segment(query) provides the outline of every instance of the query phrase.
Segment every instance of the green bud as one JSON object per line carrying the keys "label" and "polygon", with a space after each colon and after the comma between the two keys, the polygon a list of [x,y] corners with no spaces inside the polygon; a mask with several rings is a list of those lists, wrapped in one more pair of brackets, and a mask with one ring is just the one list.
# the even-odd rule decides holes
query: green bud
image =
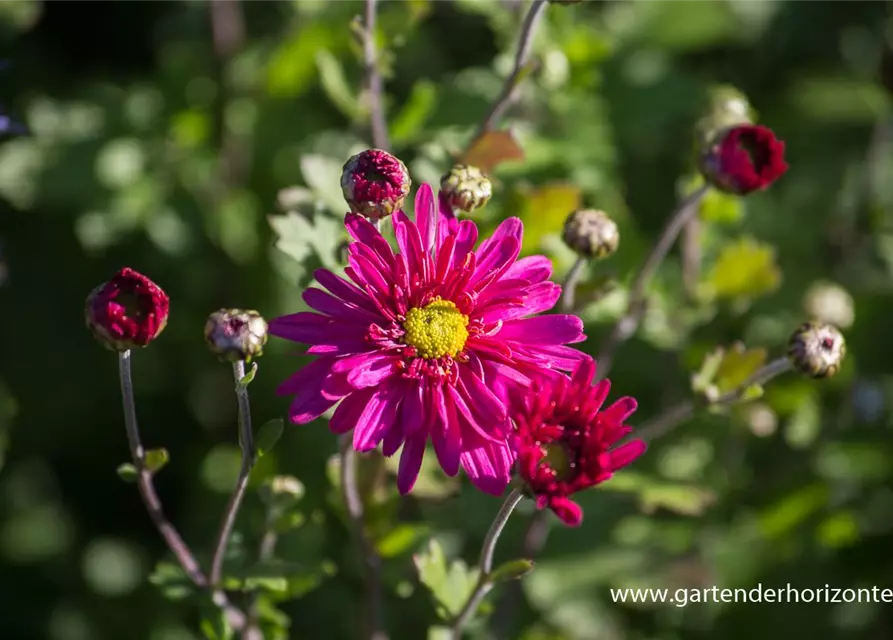
{"label": "green bud", "polygon": [[844,337],[835,326],[815,321],[803,323],[793,334],[789,341],[788,356],[790,361],[796,370],[807,376],[814,378],[824,378],[833,376],[838,372],[846,353],[846,347]]}
{"label": "green bud", "polygon": [[213,353],[217,354],[221,359],[233,362],[240,360],[248,362],[253,358],[261,356],[267,340],[267,323],[257,311],[237,309],[220,309],[209,316],[206,322],[204,333],[206,342]]}
{"label": "green bud", "polygon": [[618,249],[620,238],[619,230],[616,224],[604,211],[591,209],[582,209],[574,212],[567,218],[564,225],[562,237],[564,242],[579,255],[588,258],[603,259],[613,254]]}
{"label": "green bud", "polygon": [[440,192],[447,204],[455,211],[469,213],[484,206],[490,199],[492,195],[492,184],[490,180],[479,168],[468,165],[456,165],[441,178]]}

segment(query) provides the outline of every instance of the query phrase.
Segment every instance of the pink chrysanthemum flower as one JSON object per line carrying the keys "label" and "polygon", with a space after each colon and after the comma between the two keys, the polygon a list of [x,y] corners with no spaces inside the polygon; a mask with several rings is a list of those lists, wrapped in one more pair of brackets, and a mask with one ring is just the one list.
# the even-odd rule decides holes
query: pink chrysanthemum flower
{"label": "pink chrysanthemum flower", "polygon": [[623,423],[637,408],[636,400],[624,396],[605,409],[601,409],[610,391],[610,383],[607,379],[592,385],[596,370],[595,362],[588,358],[579,364],[572,378],[556,376],[537,380],[512,417],[517,427],[516,446],[518,457],[518,473],[540,509],[549,507],[566,524],[577,527],[582,521],[582,508],[569,498],[574,493],[594,486],[611,478],[614,472],[628,465],[647,450],[644,442],[636,439],[614,448],[633,429]]}
{"label": "pink chrysanthemum flower", "polygon": [[471,220],[457,220],[436,204],[430,185],[422,185],[416,196],[416,224],[400,210],[392,218],[399,251],[396,255],[377,229],[360,215],[348,214],[345,223],[351,238],[346,280],[324,269],[315,272],[316,280],[329,291],[310,287],[303,298],[314,311],[278,317],[269,324],[271,335],[311,345],[308,352],[319,357],[280,386],[279,394],[295,396],[290,411],[291,421],[300,424],[314,420],[341,400],[329,424],[335,434],[354,430],[353,443],[358,451],[370,451],[382,443],[384,456],[391,456],[403,445],[398,472],[398,488],[405,495],[416,482],[428,437],[446,474],[455,475],[461,465],[474,484],[486,493],[501,494],[509,481],[515,456],[507,441],[512,431],[506,408],[509,397],[526,388],[539,371],[573,369],[583,354],[564,345],[584,340],[581,320],[569,315],[530,316],[553,308],[561,288],[550,281],[551,261],[539,255],[518,260],[523,226],[517,218],[506,219],[475,251],[478,229]]}

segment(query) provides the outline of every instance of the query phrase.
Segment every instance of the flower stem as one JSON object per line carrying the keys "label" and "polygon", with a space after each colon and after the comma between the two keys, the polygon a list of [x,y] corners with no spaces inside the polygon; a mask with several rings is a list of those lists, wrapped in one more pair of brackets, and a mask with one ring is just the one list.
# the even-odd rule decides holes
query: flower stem
{"label": "flower stem", "polygon": [[[197,587],[208,587],[209,583],[194,555],[173,525],[168,520],[163,510],[161,502],[154,488],[152,471],[146,465],[145,450],[142,444],[136,415],[134,389],[132,379],[131,350],[119,352],[118,360],[126,433],[133,463],[137,470],[137,483],[139,492],[154,525],[186,574]],[[241,611],[230,603],[222,591],[216,590],[212,592],[213,601],[224,610],[230,623],[234,628],[239,629],[244,625],[245,616]]]}
{"label": "flower stem", "polygon": [[579,278],[586,263],[586,258],[579,256],[569,271],[562,286],[562,295],[560,307],[565,313],[571,313],[574,307],[576,288],[579,282]]}
{"label": "flower stem", "polygon": [[491,107],[472,139],[469,148],[486,133],[494,128],[498,121],[515,100],[517,95],[517,90],[523,77],[532,48],[533,39],[536,29],[546,7],[547,0],[534,0],[531,4],[522,26],[514,61],[513,71],[504,83],[501,93]]}
{"label": "flower stem", "polygon": [[390,146],[383,100],[383,83],[378,64],[378,54],[375,42],[377,0],[365,0],[365,11],[363,31],[363,48],[365,71],[365,80],[370,112],[370,124],[373,144],[377,149],[388,150]]}
{"label": "flower stem", "polygon": [[634,433],[635,437],[647,441],[651,441],[668,433],[694,416],[700,408],[729,406],[740,399],[748,389],[754,385],[761,385],[782,374],[793,369],[790,360],[786,357],[781,357],[762,367],[740,386],[723,394],[715,399],[699,404],[689,400],[672,407],[657,417],[646,423]]}
{"label": "flower stem", "polygon": [[464,628],[476,611],[483,599],[493,587],[491,576],[494,555],[497,542],[509,518],[524,496],[520,488],[514,488],[506,499],[496,516],[484,540],[479,562],[480,572],[476,586],[453,623],[451,636],[453,640],[461,640]]}
{"label": "flower stem", "polygon": [[220,583],[225,555],[234,524],[246,491],[250,474],[256,460],[253,441],[253,432],[250,405],[247,386],[241,383],[245,375],[245,363],[242,359],[233,363],[233,371],[239,410],[239,436],[242,454],[241,459],[241,465],[236,485],[225,510],[212,561],[210,576],[211,584],[216,586]]}
{"label": "flower stem", "polygon": [[690,194],[680,202],[670,217],[661,235],[637,273],[630,290],[626,313],[618,320],[596,359],[598,364],[597,379],[604,379],[610,371],[617,348],[636,333],[645,310],[647,288],[656,272],[686,224],[697,212],[697,205],[708,191],[709,187],[706,183]]}
{"label": "flower stem", "polygon": [[345,434],[341,440],[341,464],[340,473],[341,487],[350,523],[366,567],[366,575],[364,579],[366,616],[363,637],[372,640],[387,640],[387,635],[382,628],[381,561],[374,544],[366,533],[364,507],[360,493],[357,476],[357,466],[359,461],[350,434]]}
{"label": "flower stem", "polygon": [[[258,553],[258,562],[264,562],[272,558],[278,541],[278,535],[275,529],[275,521],[278,514],[278,510],[272,509],[268,510],[264,532],[260,542]],[[258,619],[259,615],[257,604],[257,592],[249,594],[247,609],[248,613],[246,625],[241,640],[264,640]]]}

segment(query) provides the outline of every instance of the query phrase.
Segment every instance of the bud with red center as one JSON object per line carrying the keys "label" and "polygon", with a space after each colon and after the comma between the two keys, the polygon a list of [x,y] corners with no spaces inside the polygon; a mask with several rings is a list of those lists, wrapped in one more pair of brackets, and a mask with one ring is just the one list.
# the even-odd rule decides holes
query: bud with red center
{"label": "bud with red center", "polygon": [[94,289],[86,300],[85,317],[88,328],[103,345],[115,351],[124,351],[138,347],[145,347],[163,331],[167,323],[169,311],[169,297],[160,287],[147,277],[128,267],[124,267],[110,280]]}
{"label": "bud with red center", "polygon": [[266,343],[268,326],[266,321],[257,311],[237,309],[221,309],[209,315],[204,330],[205,340],[212,352],[218,355],[221,359],[233,362],[241,360],[249,362],[254,358],[261,356]]}
{"label": "bud with red center", "polygon": [[557,375],[537,380],[520,408],[514,413],[513,418],[518,428],[516,444],[519,475],[540,509],[548,507],[567,525],[576,526],[582,522],[582,509],[569,498],[574,493],[594,486],[611,478],[614,472],[626,466],[645,452],[646,446],[642,440],[634,440],[612,449],[633,429],[623,423],[636,410],[637,404],[632,397],[622,397],[605,410],[601,410],[611,385],[606,379],[592,386],[596,369],[594,360],[588,359],[579,365],[572,378]]}
{"label": "bud with red center", "polygon": [[825,378],[830,377],[838,373],[846,353],[846,346],[844,337],[835,326],[817,321],[810,321],[799,326],[789,339],[788,352],[788,358],[795,369],[804,375],[814,378]]}
{"label": "bud with red center", "polygon": [[351,157],[343,167],[341,179],[342,192],[351,210],[375,221],[388,216],[402,207],[405,198],[410,190],[411,182],[407,168],[399,159],[385,151],[377,149],[369,149]]}
{"label": "bud with red center", "polygon": [[738,195],[745,195],[754,191],[766,189],[786,172],[789,167],[784,158],[784,143],[776,138],[771,129],[760,125],[743,124],[722,130],[714,138],[701,157],[701,170],[705,178],[718,189]]}

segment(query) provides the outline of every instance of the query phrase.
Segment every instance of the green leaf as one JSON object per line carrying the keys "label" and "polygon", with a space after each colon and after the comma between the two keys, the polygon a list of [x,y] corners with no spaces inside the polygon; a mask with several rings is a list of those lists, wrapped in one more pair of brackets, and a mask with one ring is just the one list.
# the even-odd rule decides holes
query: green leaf
{"label": "green leaf", "polygon": [[249,371],[247,371],[240,381],[237,383],[236,388],[237,391],[247,388],[251,383],[254,379],[258,369],[258,365],[255,361],[252,365]]}
{"label": "green leaf", "polygon": [[489,576],[490,582],[495,583],[519,579],[534,569],[535,564],[532,560],[526,559],[516,559],[504,563],[491,572]]}
{"label": "green leaf", "polygon": [[132,463],[123,463],[116,468],[116,472],[120,478],[126,482],[135,483],[138,476],[138,470]]}
{"label": "green leaf", "polygon": [[522,252],[527,253],[541,249],[543,239],[549,235],[559,235],[567,216],[582,205],[582,196],[580,188],[575,185],[560,182],[548,184],[533,190],[518,192],[518,215],[524,223],[524,232]]}
{"label": "green leaf", "polygon": [[425,538],[430,534],[430,528],[426,525],[404,523],[396,526],[379,540],[377,544],[379,555],[384,558],[390,558],[398,556],[415,547]]}
{"label": "green leaf", "polygon": [[707,395],[715,394],[714,381],[724,358],[725,350],[721,347],[719,347],[706,355],[698,372],[692,376],[692,389],[695,393]]}
{"label": "green leaf", "polygon": [[701,219],[707,222],[722,224],[734,224],[740,221],[744,215],[744,203],[742,198],[711,188],[704,196],[699,205],[699,215]]}
{"label": "green leaf", "polygon": [[145,465],[153,473],[160,471],[169,461],[170,457],[168,451],[162,447],[145,451]]}
{"label": "green leaf", "polygon": [[207,640],[233,640],[235,636],[234,631],[231,626],[224,611],[211,602],[207,602],[202,608],[204,613],[199,627]]}
{"label": "green leaf", "polygon": [[716,374],[715,382],[717,390],[720,394],[739,388],[753,376],[766,362],[767,351],[761,348],[749,350],[741,343],[737,342],[725,351],[721,362]]}
{"label": "green leaf", "polygon": [[282,436],[284,429],[284,421],[280,418],[276,418],[265,423],[259,430],[255,440],[256,451],[259,456],[263,456],[273,448]]}
{"label": "green leaf", "polygon": [[224,579],[224,585],[229,590],[263,590],[271,593],[293,597],[298,597],[307,593],[319,585],[326,576],[332,573],[331,565],[324,562],[316,566],[309,566],[299,563],[289,562],[273,559],[253,564],[241,570],[231,571]]}
{"label": "green leaf", "polygon": [[391,124],[391,137],[395,145],[404,145],[413,141],[423,130],[427,122],[433,113],[437,105],[437,87],[432,81],[420,80],[413,85],[412,90],[405,104],[393,118]]}
{"label": "green leaf", "polygon": [[345,76],[344,70],[339,60],[326,49],[319,49],[316,53],[315,60],[319,75],[320,81],[323,91],[335,106],[347,117],[352,120],[358,120],[363,113],[358,100]]}
{"label": "green leaf", "polygon": [[158,587],[164,597],[175,601],[184,599],[193,593],[194,585],[179,565],[171,562],[159,562],[148,578],[149,583]]}
{"label": "green leaf", "polygon": [[707,293],[720,298],[743,299],[753,299],[770,293],[777,289],[781,281],[781,272],[776,263],[776,253],[774,247],[757,241],[749,237],[743,237],[726,245],[722,250],[708,278],[706,285]]}
{"label": "green leaf", "polygon": [[334,158],[319,154],[305,154],[300,159],[301,174],[305,182],[310,188],[316,198],[324,204],[326,208],[334,214],[342,216],[348,209],[340,188],[340,183],[343,165],[348,158]]}
{"label": "green leaf", "polygon": [[663,509],[682,515],[701,515],[716,499],[716,494],[710,490],[690,483],[671,482],[630,471],[624,471],[599,486],[599,490],[637,494],[643,510],[650,513],[658,509]]}
{"label": "green leaf", "polygon": [[448,564],[442,547],[436,540],[432,539],[425,552],[414,556],[414,562],[418,571],[420,580],[431,592],[437,604],[437,613],[443,620],[450,620],[459,612],[476,586],[479,574],[478,569],[469,569],[465,563],[459,560],[454,561]]}

